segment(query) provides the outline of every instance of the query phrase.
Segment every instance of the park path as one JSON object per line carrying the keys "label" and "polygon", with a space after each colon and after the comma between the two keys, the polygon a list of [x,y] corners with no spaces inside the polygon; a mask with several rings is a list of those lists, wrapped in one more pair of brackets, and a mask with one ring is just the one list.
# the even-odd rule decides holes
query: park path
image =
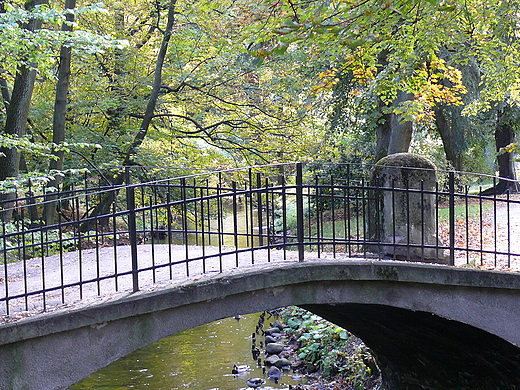
{"label": "park path", "polygon": [[[55,255],[9,264],[0,271],[0,298],[4,298],[8,288],[9,297],[29,291],[43,291],[45,286],[46,293],[36,294],[28,298],[27,304],[23,298],[9,300],[9,317],[7,314],[5,302],[0,302],[0,324],[10,322],[41,313],[45,304],[47,313],[67,307],[97,303],[131,294],[133,289],[131,250],[130,246],[117,246],[88,249],[77,252],[64,253],[62,257]],[[199,279],[205,275],[212,275],[225,271],[269,262],[298,261],[297,251],[265,250],[245,251],[239,254],[219,254],[233,249],[225,248],[176,245],[161,244],[149,245],[138,245],[138,269],[147,269],[139,272],[139,291],[155,290],[166,284],[176,283]],[[81,286],[59,287],[75,284],[81,281]],[[115,277],[115,273],[128,275]],[[207,256],[205,260],[199,259],[203,255]]]}
{"label": "park path", "polygon": [[[480,223],[477,217],[473,219],[468,231],[462,222],[457,230],[457,246],[463,247],[468,243],[471,248],[481,248],[485,251],[504,253],[496,255],[491,253],[484,253],[482,256],[477,253],[473,253],[468,256],[465,251],[457,251],[456,256],[457,258],[456,265],[468,264],[480,268],[488,269],[505,270],[520,272],[520,201],[520,196],[514,194],[514,202],[496,202],[496,213],[494,207],[484,215],[482,223],[482,235],[480,232]],[[506,255],[506,253],[515,254],[515,255]]]}

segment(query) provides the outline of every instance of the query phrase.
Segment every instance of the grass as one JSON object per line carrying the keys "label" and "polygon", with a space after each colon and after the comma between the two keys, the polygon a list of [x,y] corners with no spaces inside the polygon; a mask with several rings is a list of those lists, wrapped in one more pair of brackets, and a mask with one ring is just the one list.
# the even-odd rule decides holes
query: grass
{"label": "grass", "polygon": [[[362,239],[364,235],[364,218],[358,216],[350,219],[350,223],[341,215],[336,215],[334,220],[332,220],[330,211],[322,213],[319,223],[320,237],[329,238],[336,237],[334,238],[343,239],[347,237],[354,237]],[[491,210],[493,206],[492,202],[484,202],[480,204],[477,202],[468,203],[466,212],[466,204],[459,204],[455,205],[455,220],[461,220],[479,218]],[[306,234],[314,237],[318,235],[318,222],[315,217],[310,223],[306,220]],[[438,210],[438,220],[440,224],[449,222],[449,207],[442,205]]]}

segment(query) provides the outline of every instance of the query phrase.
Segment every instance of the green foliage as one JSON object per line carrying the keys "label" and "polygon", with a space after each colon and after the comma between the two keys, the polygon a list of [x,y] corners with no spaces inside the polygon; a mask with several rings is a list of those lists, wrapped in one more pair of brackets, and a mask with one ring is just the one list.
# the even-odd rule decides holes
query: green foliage
{"label": "green foliage", "polygon": [[29,230],[30,227],[25,222],[7,223],[3,224],[4,233],[10,237],[5,240],[0,240],[0,251],[4,252],[8,263],[11,262],[38,257],[56,254],[62,251],[72,251],[77,249],[75,241],[73,240],[74,234],[70,232],[59,231],[58,229],[48,229],[42,235],[39,231]]}
{"label": "green foliage", "polygon": [[364,389],[366,385],[379,372],[373,372],[369,365],[373,361],[366,347],[355,337],[342,328],[335,325],[311,313],[296,307],[289,307],[282,312],[282,317],[289,328],[287,332],[299,341],[301,347],[298,351],[298,357],[319,369],[327,379],[338,375],[348,380],[350,385],[357,389]]}
{"label": "green foliage", "polygon": [[20,192],[26,192],[30,191],[34,196],[46,192],[51,192],[56,190],[55,188],[51,188],[46,185],[50,182],[53,181],[58,177],[62,178],[65,177],[73,177],[89,171],[82,168],[80,169],[69,169],[62,171],[50,171],[46,173],[32,172],[19,175],[17,178],[10,178],[6,180],[0,181],[0,193]]}
{"label": "green foliage", "polygon": [[[107,11],[101,3],[80,7],[74,10],[58,10],[46,4],[38,5],[32,9],[26,9],[16,2],[6,2],[4,5],[5,11],[0,13],[0,55],[4,60],[2,64],[3,71],[13,69],[21,65],[26,65],[47,68],[52,65],[51,59],[60,46],[65,45],[72,47],[79,52],[86,54],[100,53],[109,48],[126,46],[126,40],[116,40],[108,36],[99,35],[85,30],[77,29],[73,32],[60,31],[59,24],[66,22],[66,14],[72,12],[79,16],[95,13],[106,13]],[[44,24],[45,28],[29,31],[23,26],[32,20],[39,20]]]}

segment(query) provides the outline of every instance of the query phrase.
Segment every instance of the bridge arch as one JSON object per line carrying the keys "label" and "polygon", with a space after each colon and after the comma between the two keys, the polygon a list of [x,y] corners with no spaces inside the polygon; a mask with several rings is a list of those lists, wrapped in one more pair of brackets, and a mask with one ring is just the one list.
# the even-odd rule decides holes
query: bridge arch
{"label": "bridge arch", "polygon": [[517,389],[520,383],[520,326],[520,310],[518,306],[520,295],[520,275],[422,264],[385,261],[331,261],[318,260],[301,263],[276,263],[240,269],[214,275],[205,275],[182,284],[129,295],[121,299],[18,322],[0,330],[0,389],[63,389],[132,351],[177,332],[223,318],[291,305],[302,306],[346,328],[361,337],[375,353],[388,389]]}

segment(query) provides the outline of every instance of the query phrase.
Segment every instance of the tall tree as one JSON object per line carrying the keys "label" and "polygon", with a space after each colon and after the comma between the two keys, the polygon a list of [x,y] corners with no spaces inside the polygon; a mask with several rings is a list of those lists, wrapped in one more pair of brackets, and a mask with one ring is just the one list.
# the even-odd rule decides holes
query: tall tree
{"label": "tall tree", "polygon": [[[23,138],[26,132],[27,120],[35,82],[36,74],[36,63],[24,63],[18,70],[14,83],[13,90],[6,111],[6,119],[3,134],[11,136],[14,138]],[[19,175],[20,159],[20,153],[15,147],[9,148],[0,148],[0,181],[10,178],[15,178]],[[42,20],[38,18],[32,18],[23,28],[29,33],[33,32],[41,28]],[[46,4],[47,0],[26,1],[25,6],[28,11],[39,5]],[[7,200],[14,199],[16,193],[10,193],[6,194],[0,194],[0,200]],[[5,212],[1,214],[3,221],[11,219],[11,212]]]}
{"label": "tall tree", "polygon": [[[56,172],[48,183],[48,187],[59,188],[61,174],[57,173],[63,169],[64,151],[61,146],[65,140],[67,108],[67,97],[69,89],[71,69],[72,48],[67,45],[62,45],[60,52],[53,115],[52,134],[53,132],[52,142],[59,148],[52,152],[54,158],[51,158],[49,168],[51,172]],[[69,32],[73,30],[74,15],[74,11],[76,7],[76,0],[65,0],[65,11],[66,19],[63,23],[61,29],[64,32]],[[48,198],[48,202],[45,205],[44,217],[46,224],[51,224],[55,221],[56,207],[56,202],[50,202],[51,198]]]}

